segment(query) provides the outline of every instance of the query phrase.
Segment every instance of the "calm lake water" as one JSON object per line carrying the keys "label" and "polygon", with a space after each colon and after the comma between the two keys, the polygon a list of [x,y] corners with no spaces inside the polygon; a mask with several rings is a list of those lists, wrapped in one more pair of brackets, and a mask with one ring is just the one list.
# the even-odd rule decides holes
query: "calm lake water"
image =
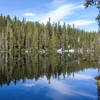
{"label": "calm lake water", "polygon": [[[0,54],[0,100],[97,100],[99,97],[99,92],[100,94],[97,84],[96,86],[96,81],[98,81],[94,79],[94,77],[100,74],[99,70],[100,64],[100,56],[97,52],[97,54],[91,53],[93,54],[73,54],[53,55],[54,54],[46,55],[40,55],[20,54]],[[85,59],[85,60],[82,59],[86,58]]]}

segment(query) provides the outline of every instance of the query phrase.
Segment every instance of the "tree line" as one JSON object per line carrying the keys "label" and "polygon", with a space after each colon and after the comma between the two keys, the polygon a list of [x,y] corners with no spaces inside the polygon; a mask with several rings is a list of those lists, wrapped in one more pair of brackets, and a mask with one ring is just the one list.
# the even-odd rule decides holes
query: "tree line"
{"label": "tree line", "polygon": [[50,18],[45,26],[42,22],[42,24],[38,22],[27,22],[23,17],[23,20],[22,21],[17,18],[16,15],[12,20],[9,15],[7,16],[3,16],[1,13],[0,18],[0,50],[13,51],[23,51],[27,50],[34,51],[38,51],[42,50],[49,51],[54,51],[60,48],[67,49],[80,49],[87,50],[87,49],[91,50],[98,49],[100,48],[99,43],[100,45],[100,35],[96,32],[87,32],[83,30],[78,29],[77,30],[73,24],[73,26],[64,24],[60,24],[60,22],[56,23],[51,23]]}

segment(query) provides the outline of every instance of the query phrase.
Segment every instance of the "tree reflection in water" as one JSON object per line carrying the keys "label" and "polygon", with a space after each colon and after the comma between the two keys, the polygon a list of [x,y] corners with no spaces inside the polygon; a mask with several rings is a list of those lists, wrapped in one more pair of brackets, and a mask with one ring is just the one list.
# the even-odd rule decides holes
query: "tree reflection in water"
{"label": "tree reflection in water", "polygon": [[[36,54],[37,55],[15,54],[11,54],[5,53],[7,54],[0,54],[0,85],[7,84],[8,86],[11,82],[12,81],[16,84],[18,81],[22,79],[24,83],[25,79],[33,79],[37,80],[41,77],[46,76],[49,82],[51,77],[60,79],[59,78],[60,74],[61,76],[62,74],[65,79],[65,75],[70,76],[72,73],[74,77],[74,74],[75,72],[89,68],[93,68],[95,69],[99,67],[100,66],[99,59],[100,59],[99,54],[95,54],[93,53],[86,55],[88,54],[81,55],[83,54],[72,54],[56,55],[52,54],[44,55],[40,54],[42,55]],[[88,59],[85,61],[82,59],[84,58]]]}

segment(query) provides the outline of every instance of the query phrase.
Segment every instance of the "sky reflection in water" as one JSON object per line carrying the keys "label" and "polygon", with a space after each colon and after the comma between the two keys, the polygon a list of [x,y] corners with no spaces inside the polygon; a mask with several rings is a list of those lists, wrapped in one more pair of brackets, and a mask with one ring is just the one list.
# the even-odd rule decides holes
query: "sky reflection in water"
{"label": "sky reflection in water", "polygon": [[[96,68],[95,69],[90,67],[83,70],[74,71],[69,74],[68,74],[67,70],[65,77],[63,73],[57,77],[53,77],[55,76],[53,74],[48,80],[46,75],[44,75],[40,77],[36,80],[35,78],[29,78],[25,77],[24,82],[23,81],[21,78],[17,81],[16,79],[16,86],[12,80],[9,85],[3,84],[2,85],[0,88],[0,96],[1,100],[34,100],[32,99],[37,100],[97,100],[98,96],[97,92],[96,79],[95,81],[94,77],[99,74],[98,71],[98,67]],[[77,65],[76,62],[75,64]],[[86,63],[85,61],[84,63]],[[72,70],[72,67],[71,68]]]}

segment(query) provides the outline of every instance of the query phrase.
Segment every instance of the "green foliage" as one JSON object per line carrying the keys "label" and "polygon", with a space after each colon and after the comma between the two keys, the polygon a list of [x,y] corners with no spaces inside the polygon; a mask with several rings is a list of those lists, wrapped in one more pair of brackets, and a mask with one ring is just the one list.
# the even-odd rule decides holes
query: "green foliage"
{"label": "green foliage", "polygon": [[[1,64],[0,71],[0,86],[3,86],[5,84],[10,85],[11,82],[14,82],[16,84],[18,81],[23,80],[23,82],[27,79],[33,79],[37,80],[45,76],[50,82],[50,80],[52,77],[54,78],[58,78],[59,79],[62,74],[64,78],[66,75],[69,76],[79,71],[85,70],[90,68],[95,69],[97,69],[97,67],[99,71],[100,67],[100,62],[99,64],[100,58],[100,53],[95,53],[97,54],[92,53],[88,55],[89,54],[70,54],[69,52],[69,56],[67,55],[37,55],[39,54],[34,55],[30,55],[15,53],[12,55],[13,54],[4,53],[0,53],[0,62],[1,60],[0,66]],[[83,61],[83,58],[87,59],[87,61]]]}
{"label": "green foliage", "polygon": [[85,0],[85,5],[86,7],[91,6],[96,6],[98,9],[100,6],[100,0]]}
{"label": "green foliage", "polygon": [[69,49],[81,49],[85,50],[89,49],[90,50],[99,49],[100,39],[99,40],[100,35],[98,33],[94,32],[86,32],[82,30],[76,29],[75,30],[74,24],[72,28],[70,25],[69,25],[66,26],[65,22],[62,26],[60,23],[61,22],[51,24],[50,19],[49,20],[46,25],[42,24],[41,24],[38,22],[26,22],[24,18],[23,19],[21,22],[16,16],[15,16],[13,20],[8,16],[6,17],[1,15],[0,18],[0,50],[15,51],[32,50],[36,51],[41,50],[46,50],[50,51],[50,50],[54,51],[58,49],[58,48]]}
{"label": "green foliage", "polygon": [[99,13],[96,19],[98,21],[99,31],[100,34],[100,0],[85,0],[85,6],[86,8],[90,6],[95,6],[97,9],[98,7]]}

